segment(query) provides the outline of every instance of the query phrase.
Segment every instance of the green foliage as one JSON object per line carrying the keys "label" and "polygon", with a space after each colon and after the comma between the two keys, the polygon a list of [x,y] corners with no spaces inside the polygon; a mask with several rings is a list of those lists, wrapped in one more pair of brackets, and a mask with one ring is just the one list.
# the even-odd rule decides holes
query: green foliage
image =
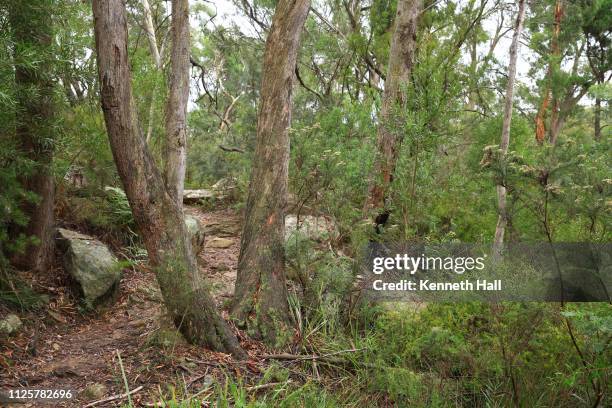
{"label": "green foliage", "polygon": [[[502,41],[497,50],[488,56],[493,24],[503,16],[502,31],[513,21],[513,12],[506,3],[470,1],[425,1],[418,32],[418,51],[409,82],[401,85],[408,104],[393,111],[393,131],[403,139],[387,203],[390,219],[379,237],[373,237],[371,222],[365,219],[363,208],[374,159],[383,83],[378,72],[385,73],[397,1],[377,0],[369,2],[346,2],[312,3],[325,20],[311,12],[302,37],[293,92],[288,212],[329,217],[340,231],[339,238],[316,242],[297,232],[287,240],[286,253],[291,290],[290,306],[296,325],[294,352],[332,356],[342,360],[331,363],[304,361],[292,365],[272,364],[255,386],[231,378],[192,396],[175,387],[159,396],[170,407],[200,406],[203,400],[221,406],[263,407],[408,406],[594,406],[597,389],[609,392],[611,322],[609,305],[501,304],[366,304],[356,298],[354,261],[371,239],[437,242],[490,242],[498,218],[495,185],[502,183],[508,188],[508,241],[610,241],[609,83],[610,59],[610,0],[567,1],[559,37],[560,55],[551,54],[555,0],[530,2],[523,51],[529,64],[528,81],[519,74],[508,156],[498,150],[507,69]],[[119,184],[100,109],[90,2],[43,0],[56,7],[58,21],[52,49],[45,51],[22,45],[17,61],[7,11],[13,2],[0,1],[0,158],[0,298],[25,309],[39,303],[31,289],[8,273],[5,255],[26,246],[28,236],[10,236],[10,226],[24,226],[28,221],[19,205],[38,198],[22,189],[20,179],[31,172],[35,164],[22,153],[14,132],[23,117],[18,100],[38,97],[36,90],[15,88],[15,66],[41,69],[51,51],[56,59],[45,72],[63,92],[55,96],[58,121],[41,134],[56,150],[53,166],[58,192],[57,209],[62,221],[127,248],[131,258],[144,256],[127,199]],[[199,30],[192,30],[192,90],[190,106],[187,187],[208,187],[223,177],[236,177],[238,206],[244,205],[254,151],[265,33],[257,28],[261,38],[233,24],[213,24],[214,9],[198,1],[190,6]],[[139,2],[128,2],[129,46],[134,96],[144,134],[151,124],[150,149],[161,164],[167,68],[155,68],[142,28]],[[534,140],[533,117],[548,86],[559,104],[583,92],[602,101],[602,140],[592,138],[595,111],[587,99],[561,107],[564,123],[557,146],[539,145]],[[159,46],[169,47],[167,2],[152,2]],[[250,1],[256,16],[269,25],[276,0]],[[64,177],[76,169],[83,173],[87,185],[77,188]],[[162,331],[153,343],[164,347],[175,344]],[[544,120],[550,129],[551,113]]]}

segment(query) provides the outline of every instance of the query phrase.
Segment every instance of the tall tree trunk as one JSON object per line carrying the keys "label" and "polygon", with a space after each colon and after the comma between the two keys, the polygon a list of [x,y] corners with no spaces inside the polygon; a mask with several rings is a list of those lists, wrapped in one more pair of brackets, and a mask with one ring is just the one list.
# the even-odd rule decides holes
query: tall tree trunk
{"label": "tall tree trunk", "polygon": [[[561,25],[561,21],[563,16],[563,7],[562,0],[557,0],[554,11],[554,24],[551,50],[553,59],[550,64],[549,69],[551,86],[552,84],[553,66],[558,69],[560,66],[560,56],[559,37]],[[556,92],[552,91],[551,122],[549,132],[549,141],[555,146],[558,133],[561,128],[561,121],[559,111],[560,107],[559,96]]]}
{"label": "tall tree trunk", "polygon": [[[157,38],[153,21],[150,5],[148,0],[140,0],[143,8],[144,26],[148,41],[151,55],[156,68],[161,72],[162,68],[161,53],[157,43]],[[152,135],[155,112],[155,103],[157,95],[158,85],[157,80],[153,85],[151,92],[147,129],[146,138],[147,143],[149,143]]]}
{"label": "tall tree trunk", "polygon": [[[34,238],[36,242],[27,246],[25,253],[16,255],[12,260],[16,266],[41,272],[49,268],[53,258],[54,250],[53,228],[54,224],[54,183],[51,170],[53,154],[53,87],[51,77],[51,55],[49,49],[52,43],[51,6],[46,0],[14,1],[9,9],[11,26],[14,36],[15,83],[18,90],[17,94],[18,114],[16,132],[20,149],[34,164],[32,172],[20,178],[25,190],[36,194],[38,198],[37,202],[25,201],[21,207],[28,219],[27,225],[13,232]],[[30,54],[42,60],[29,64]]]}
{"label": "tall tree trunk", "polygon": [[389,64],[385,83],[379,124],[377,132],[377,151],[372,175],[364,208],[366,213],[373,209],[384,209],[388,189],[392,181],[403,136],[401,119],[403,110],[407,104],[406,96],[401,87],[409,83],[416,49],[416,42],[418,22],[422,9],[422,0],[398,0],[395,22],[395,28],[393,33],[389,58]]}
{"label": "tall tree trunk", "polygon": [[[519,45],[519,41],[522,31],[525,13],[525,0],[519,0],[518,7],[518,13],[512,41],[510,48],[510,57],[508,69],[508,81],[506,90],[500,146],[504,159],[507,154],[510,140],[510,130],[513,107],[513,100],[514,86],[516,75],[516,69]],[[498,209],[499,214],[495,232],[493,252],[497,257],[500,253],[503,245],[505,229],[508,223],[508,216],[506,202],[506,188],[503,184],[497,185]]]}
{"label": "tall tree trunk", "polygon": [[148,0],[140,0],[143,8],[144,26],[148,41],[151,54],[154,61],[155,66],[159,69],[161,69],[161,57],[158,46],[152,15],[150,5]]}
{"label": "tall tree trunk", "polygon": [[[546,132],[545,117],[550,103],[552,83],[553,79],[554,67],[558,67],[560,63],[559,56],[560,58],[559,36],[564,10],[563,5],[561,0],[557,0],[554,10],[554,23],[551,44],[551,60],[549,63],[546,75],[547,82],[543,97],[542,102],[535,118],[536,128],[536,140],[539,144],[543,143]],[[558,115],[559,104],[558,99],[555,95],[553,101],[551,121],[551,129],[555,127]]]}
{"label": "tall tree trunk", "polygon": [[186,165],[186,141],[187,125],[186,121],[189,90],[190,49],[189,4],[188,0],[172,0],[172,26],[171,30],[172,36],[171,69],[169,83],[169,93],[166,110],[166,134],[164,163],[165,182],[169,193],[181,208],[184,188]]}
{"label": "tall tree trunk", "polygon": [[310,0],[279,0],[265,47],[257,130],[257,137],[246,209],[245,223],[242,236],[233,309],[233,316],[242,324],[247,326],[252,335],[262,338],[271,344],[281,344],[284,339],[280,335],[289,323],[284,257],[284,221],[288,179],[289,145],[289,129],[291,122],[292,84],[302,29],[310,6]]}
{"label": "tall tree trunk", "polygon": [[167,307],[177,327],[190,342],[208,346],[217,351],[230,352],[240,358],[246,357],[232,331],[216,310],[215,304],[198,270],[184,223],[181,208],[169,193],[148,149],[140,129],[132,94],[127,48],[127,21],[123,0],[93,0],[93,9],[96,46],[102,107],[112,152],[137,225],[147,249],[151,266],[155,272]]}

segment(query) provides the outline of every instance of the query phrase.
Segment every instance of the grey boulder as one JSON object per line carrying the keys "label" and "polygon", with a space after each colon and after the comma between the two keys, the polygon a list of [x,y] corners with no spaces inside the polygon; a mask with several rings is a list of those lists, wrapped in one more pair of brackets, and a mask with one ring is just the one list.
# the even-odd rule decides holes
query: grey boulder
{"label": "grey boulder", "polygon": [[94,304],[115,287],[121,278],[121,266],[117,259],[110,251],[107,246],[93,237],[69,230],[59,228],[57,234],[58,246],[63,252],[62,262],[65,269],[77,283],[86,303]]}
{"label": "grey boulder", "polygon": [[194,255],[196,255],[200,252],[203,247],[205,239],[205,232],[203,227],[200,221],[195,217],[186,213],[184,217],[185,222],[191,241]]}

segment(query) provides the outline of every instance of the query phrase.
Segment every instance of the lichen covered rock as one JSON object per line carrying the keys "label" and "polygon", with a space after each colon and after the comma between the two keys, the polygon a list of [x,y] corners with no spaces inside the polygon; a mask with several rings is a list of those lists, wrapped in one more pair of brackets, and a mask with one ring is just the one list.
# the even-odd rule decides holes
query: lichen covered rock
{"label": "lichen covered rock", "polygon": [[59,228],[57,234],[58,246],[63,253],[62,262],[65,269],[78,285],[86,303],[94,304],[111,291],[118,283],[121,277],[121,266],[117,259],[110,251],[107,246],[93,237],[69,230]]}

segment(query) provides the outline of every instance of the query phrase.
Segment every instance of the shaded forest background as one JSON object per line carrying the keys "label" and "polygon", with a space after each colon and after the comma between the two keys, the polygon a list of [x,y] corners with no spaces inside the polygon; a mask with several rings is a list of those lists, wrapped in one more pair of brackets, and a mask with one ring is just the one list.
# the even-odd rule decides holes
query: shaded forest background
{"label": "shaded forest background", "polygon": [[[123,62],[131,77],[130,119],[113,140],[107,113],[114,105],[103,98],[112,94],[101,80],[112,64],[99,56],[105,45],[101,25],[94,27],[91,1],[64,0],[0,1],[0,295],[3,313],[41,314],[47,306],[28,274],[59,274],[54,244],[55,225],[95,236],[112,248],[126,270],[142,272],[150,260],[171,317],[189,341],[248,360],[276,350],[294,357],[290,365],[268,362],[251,385],[229,370],[217,375],[208,401],[219,406],[604,406],[609,404],[612,325],[611,304],[479,304],[376,305],[362,302],[355,290],[357,259],[368,242],[381,240],[447,243],[487,243],[495,241],[502,223],[502,242],[610,242],[610,101],[612,2],[608,0],[543,1],[453,0],[234,1],[231,7],[240,18],[225,18],[213,1],[125,1],[128,35]],[[244,220],[237,271],[261,271],[256,284],[239,278],[233,303],[211,296],[202,283],[183,223],[179,223],[183,183],[168,182],[175,165],[169,150],[169,124],[183,108],[185,114],[186,163],[183,188],[224,192],[197,202],[199,213],[227,210]],[[200,407],[199,399],[170,377],[153,399]],[[333,227],[314,238],[299,231],[285,236],[284,217],[322,220]],[[278,88],[288,93],[281,104],[291,111],[286,126],[270,111],[275,128],[264,129],[265,100],[276,101]],[[172,9],[189,4],[189,36],[174,33]],[[297,37],[294,64],[286,37],[266,42],[275,24]],[[399,6],[415,15],[404,22],[410,35],[395,43]],[[136,161],[117,159],[140,147],[150,153],[141,172]],[[176,295],[184,291],[204,300],[198,306],[208,317],[189,312],[193,300]],[[519,76],[510,74],[512,37],[515,33]],[[0,364],[8,370],[15,362],[4,342]],[[150,183],[142,197],[130,193],[126,178],[140,186]],[[51,217],[46,229],[32,229],[38,217]],[[229,325],[216,310],[229,310],[234,318]],[[182,72],[189,91],[181,93],[177,76]],[[188,329],[176,323],[176,315],[194,322]],[[262,347],[244,351],[247,336]],[[521,31],[516,29],[520,6],[525,8]],[[286,186],[276,177],[286,165]],[[182,37],[189,48],[176,55]],[[79,314],[100,313],[82,305]],[[302,356],[320,356],[319,364]],[[291,23],[282,26],[283,10]],[[206,247],[199,262],[208,262]],[[288,280],[275,281],[276,271]]]}

